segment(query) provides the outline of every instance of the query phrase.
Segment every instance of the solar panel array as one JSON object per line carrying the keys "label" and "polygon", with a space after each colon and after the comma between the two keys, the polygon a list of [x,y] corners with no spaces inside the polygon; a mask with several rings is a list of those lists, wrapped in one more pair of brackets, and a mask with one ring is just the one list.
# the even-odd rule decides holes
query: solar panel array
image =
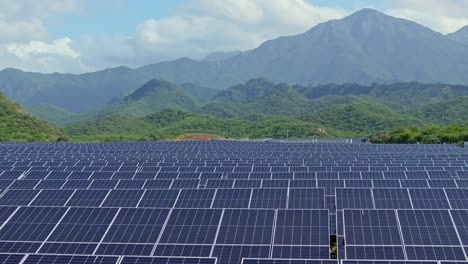
{"label": "solar panel array", "polygon": [[[463,148],[447,145],[388,145],[321,143],[294,143],[215,141],[199,142],[107,143],[0,143],[0,263],[237,263],[252,264],[411,263],[466,263],[468,250],[468,152]],[[336,253],[333,245],[336,239]]]}

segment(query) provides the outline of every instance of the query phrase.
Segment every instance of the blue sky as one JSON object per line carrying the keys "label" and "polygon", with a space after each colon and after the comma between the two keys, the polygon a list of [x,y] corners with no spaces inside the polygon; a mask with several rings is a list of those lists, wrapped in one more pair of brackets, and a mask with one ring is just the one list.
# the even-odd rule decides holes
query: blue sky
{"label": "blue sky", "polygon": [[371,7],[387,14],[412,20],[442,33],[452,32],[468,24],[468,0],[252,0],[140,0],[136,1],[124,0],[0,0],[0,69],[12,67],[27,71],[44,72],[64,72],[79,73],[93,71],[123,65],[133,67],[185,57],[199,59],[213,52],[253,49],[266,40],[286,35],[299,34],[322,22],[342,18],[365,7]]}

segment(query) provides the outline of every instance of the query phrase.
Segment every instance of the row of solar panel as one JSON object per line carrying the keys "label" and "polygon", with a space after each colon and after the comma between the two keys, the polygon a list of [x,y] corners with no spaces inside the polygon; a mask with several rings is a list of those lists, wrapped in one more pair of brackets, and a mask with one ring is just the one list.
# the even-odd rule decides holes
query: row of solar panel
{"label": "row of solar panel", "polygon": [[307,188],[299,189],[291,188],[289,189],[193,189],[171,190],[16,190],[10,189],[5,191],[0,198],[0,205],[27,206],[59,206],[128,207],[155,208],[278,208],[305,209],[370,209],[468,209],[468,189],[398,189],[336,188],[336,202],[332,199],[333,205],[325,195],[324,189],[318,188]]}
{"label": "row of solar panel", "polygon": [[33,254],[29,255],[15,254],[0,254],[0,263],[5,264],[18,264],[22,263],[27,264],[115,264],[119,263],[124,264],[216,264],[216,258],[195,258],[173,257],[127,257],[97,256],[84,256],[62,255],[49,255]]}
{"label": "row of solar panel", "polygon": [[53,179],[57,178],[62,179],[72,178],[77,179],[136,179],[141,178],[146,179],[169,178],[176,178],[180,175],[183,178],[219,178],[223,177],[234,178],[241,176],[243,178],[249,178],[249,175],[263,175],[264,178],[283,178],[287,179],[300,178],[325,179],[329,178],[338,179],[443,179],[454,177],[468,178],[468,167],[456,167],[451,167],[349,167],[267,167],[268,170],[263,169],[264,167],[164,167],[142,167],[140,172],[136,172],[139,168],[131,168],[127,169],[108,167],[104,168],[98,167],[68,167],[60,168],[38,167],[26,167],[21,170],[13,167],[0,171],[0,178],[7,179],[15,179],[27,173],[27,177],[43,179]]}
{"label": "row of solar panel", "polygon": [[385,259],[436,260],[466,260],[465,252],[468,245],[468,211],[462,210],[351,210],[345,210],[343,215],[344,219],[344,242],[347,259]]}
{"label": "row of solar panel", "polygon": [[[123,258],[108,256],[78,256],[56,255],[38,255],[34,254],[30,255],[12,254],[0,254],[0,263],[9,264],[17,264],[21,263],[30,264],[69,264],[73,263],[88,264],[115,264],[119,263],[124,264],[206,264],[215,264],[219,263],[216,258],[198,258],[156,257],[121,257]],[[307,260],[293,259],[289,260],[281,259],[254,259],[244,258],[240,264],[338,264],[338,261],[334,260]],[[433,261],[361,261],[343,260],[341,264],[454,264],[458,263],[462,264],[462,262],[449,262],[443,261],[439,262]]]}
{"label": "row of solar panel", "polygon": [[468,188],[468,180],[426,180],[422,179],[410,180],[334,180],[330,179],[326,180],[302,179],[293,180],[281,179],[206,179],[202,180],[196,179],[188,179],[128,180],[120,179],[108,180],[103,179],[87,180],[70,179],[66,180],[59,179],[51,180],[23,179],[17,180],[11,179],[9,180],[0,180],[0,189],[106,189],[194,189],[198,188],[211,189],[254,188],[326,188],[328,193],[334,194],[334,188],[346,187],[349,188],[461,188]]}
{"label": "row of solar panel", "polygon": [[388,171],[384,172],[380,171],[328,172],[324,171],[314,172],[250,172],[251,168],[241,167],[248,169],[248,172],[223,172],[223,168],[215,169],[219,172],[173,172],[169,171],[159,172],[152,172],[92,171],[0,171],[0,179],[83,179],[161,179],[258,179],[342,179],[340,180],[353,179],[369,180],[376,179],[450,179],[455,178],[468,179],[468,166],[466,171],[455,170],[451,171],[445,170],[421,171]]}
{"label": "row of solar panel", "polygon": [[[0,207],[0,247],[2,252],[15,253],[40,253],[63,254],[187,256],[215,256],[223,258],[238,256],[290,258],[321,259],[329,258],[329,243],[328,214],[327,210],[288,210],[194,209],[146,209],[124,208],[76,208],[54,207]],[[239,250],[242,252],[231,256],[231,253]],[[232,252],[224,257],[226,251]]]}

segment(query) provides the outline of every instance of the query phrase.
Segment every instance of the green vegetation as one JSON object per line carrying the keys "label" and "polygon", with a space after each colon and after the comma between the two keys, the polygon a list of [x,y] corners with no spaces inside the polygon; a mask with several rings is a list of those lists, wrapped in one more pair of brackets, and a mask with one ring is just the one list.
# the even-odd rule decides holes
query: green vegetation
{"label": "green vegetation", "polygon": [[411,116],[403,114],[379,104],[359,103],[354,104],[340,104],[304,117],[301,119],[337,129],[352,131],[360,135],[366,135],[382,131],[387,131],[399,127],[422,125],[425,123]]}
{"label": "green vegetation", "polygon": [[[133,118],[121,116],[112,116],[96,120],[72,125],[65,128],[66,132],[73,137],[74,140],[84,140],[99,141],[106,138],[119,138],[119,135],[125,135],[124,139],[134,140],[135,139],[141,140],[170,139],[183,134],[192,133],[201,133],[218,135],[229,138],[262,138],[266,137],[273,138],[300,137],[300,138],[315,137],[340,137],[349,136],[350,134],[342,131],[324,128],[315,124],[291,118],[278,116],[250,116],[242,119],[222,118],[171,109],[167,109],[147,116],[142,118]],[[96,135],[96,140],[92,139]]]}
{"label": "green vegetation", "polygon": [[423,143],[430,143],[437,144],[441,143],[456,144],[460,144],[465,141],[468,141],[468,126],[446,126],[442,127],[424,127],[422,128],[418,127],[400,128],[393,131],[386,133],[382,133],[374,136],[370,139],[374,143],[402,143],[406,144]]}
{"label": "green vegetation", "polygon": [[32,115],[40,119],[45,120],[51,123],[56,124],[60,123],[63,120],[68,120],[73,118],[76,114],[54,105],[46,104],[36,104],[34,105],[22,105],[23,109]]}
{"label": "green vegetation", "polygon": [[[437,84],[403,83],[365,86],[353,84],[312,86],[308,87],[283,83],[277,84],[261,78],[231,87],[212,96],[212,90],[191,84],[177,85],[162,80],[152,80],[125,96],[112,99],[112,103],[100,110],[79,114],[73,114],[52,105],[34,105],[25,107],[39,116],[47,116],[49,121],[60,124],[63,130],[76,141],[111,141],[171,139],[183,134],[192,133],[200,133],[217,135],[228,138],[277,138],[296,137],[300,138],[317,137],[368,137],[374,134],[375,142],[399,142],[399,136],[393,132],[404,127],[432,127],[442,125],[468,126],[468,87]],[[413,142],[449,142],[460,141],[460,137],[451,136],[451,141],[444,138],[450,133],[435,129],[435,133],[439,133],[442,138],[431,138],[425,134],[417,135],[413,131],[409,139]]]}
{"label": "green vegetation", "polygon": [[0,93],[0,141],[62,141],[68,139],[60,130],[45,122],[37,119],[26,113],[16,104],[11,102]]}

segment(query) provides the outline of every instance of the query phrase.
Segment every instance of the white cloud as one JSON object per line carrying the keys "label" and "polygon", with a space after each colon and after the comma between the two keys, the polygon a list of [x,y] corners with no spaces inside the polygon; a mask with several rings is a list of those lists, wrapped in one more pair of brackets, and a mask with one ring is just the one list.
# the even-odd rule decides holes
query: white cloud
{"label": "white cloud", "polygon": [[37,56],[46,56],[50,55],[54,56],[67,57],[74,59],[78,58],[81,55],[71,47],[70,44],[72,41],[70,38],[67,37],[55,40],[51,44],[39,41],[32,41],[26,44],[17,43],[7,44],[7,51],[12,54],[16,56],[20,59],[32,59]]}
{"label": "white cloud", "polygon": [[468,1],[464,0],[384,0],[384,7],[389,15],[400,17],[412,20],[442,33],[450,33],[455,31],[468,24]]}

